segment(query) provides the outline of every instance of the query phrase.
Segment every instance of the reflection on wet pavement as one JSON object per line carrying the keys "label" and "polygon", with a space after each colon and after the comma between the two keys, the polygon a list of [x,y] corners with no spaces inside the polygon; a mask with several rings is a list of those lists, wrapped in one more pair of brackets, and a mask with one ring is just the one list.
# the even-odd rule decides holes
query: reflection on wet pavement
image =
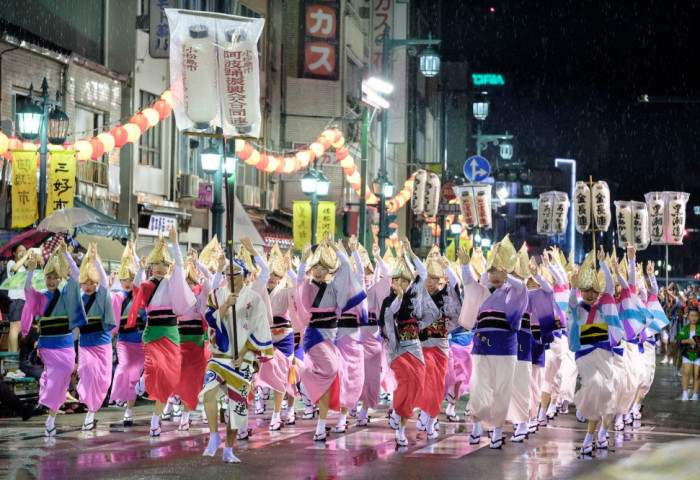
{"label": "reflection on wet pavement", "polygon": [[[161,478],[165,476],[201,478],[221,474],[224,467],[243,477],[259,476],[261,469],[269,476],[297,479],[368,478],[464,477],[466,464],[470,477],[514,479],[571,478],[586,474],[592,475],[620,462],[633,463],[654,455],[668,442],[695,440],[700,443],[700,405],[673,401],[678,381],[660,367],[657,380],[645,404],[645,418],[620,432],[609,432],[609,450],[601,450],[586,458],[580,458],[578,449],[585,433],[585,425],[577,422],[573,414],[561,415],[520,445],[506,441],[503,450],[491,450],[486,436],[479,445],[469,445],[469,422],[448,423],[440,416],[440,438],[427,442],[425,432],[417,432],[415,421],[410,421],[406,429],[409,447],[396,449],[394,432],[382,416],[386,410],[375,412],[371,425],[356,428],[353,421],[345,434],[331,434],[326,442],[312,442],[316,421],[297,420],[296,424],[275,432],[268,432],[269,415],[251,416],[250,423],[253,433],[248,441],[236,443],[236,452],[243,462],[233,467],[221,464],[221,449],[214,458],[201,457],[208,436],[208,428],[195,412],[192,427],[188,432],[178,432],[176,422],[164,422],[162,436],[151,439],[148,434],[151,403],[138,404],[134,412],[135,426],[128,428],[121,427],[121,409],[106,408],[97,413],[100,421],[96,430],[85,433],[79,429],[82,419],[80,415],[62,415],[58,418],[59,432],[55,438],[43,438],[43,419],[39,418],[23,423],[15,419],[0,420],[0,476],[11,478]],[[330,415],[328,425],[334,426],[335,418]],[[509,436],[510,425],[503,430]],[[655,480],[669,477],[656,475]],[[642,475],[633,480],[645,480]]]}

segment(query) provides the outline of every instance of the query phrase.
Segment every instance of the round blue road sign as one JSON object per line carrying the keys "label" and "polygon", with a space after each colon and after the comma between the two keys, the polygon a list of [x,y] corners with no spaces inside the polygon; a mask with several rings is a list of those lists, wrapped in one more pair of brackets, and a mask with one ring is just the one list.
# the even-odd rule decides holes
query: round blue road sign
{"label": "round blue road sign", "polygon": [[464,173],[467,179],[471,182],[480,182],[486,179],[490,172],[490,164],[486,158],[479,156],[472,156],[467,159],[464,165]]}

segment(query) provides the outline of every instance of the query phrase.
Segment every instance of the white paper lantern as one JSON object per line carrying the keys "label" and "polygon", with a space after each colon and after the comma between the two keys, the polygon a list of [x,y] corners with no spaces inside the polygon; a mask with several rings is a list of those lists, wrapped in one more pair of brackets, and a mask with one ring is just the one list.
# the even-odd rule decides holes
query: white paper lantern
{"label": "white paper lantern", "polygon": [[551,234],[552,228],[552,216],[553,208],[551,196],[547,194],[541,194],[538,203],[537,233],[541,235],[546,235]]}
{"label": "white paper lantern", "polygon": [[592,186],[592,192],[594,207],[594,212],[592,212],[598,230],[603,231],[607,231],[611,222],[610,203],[610,192],[607,183],[603,181],[600,181]]}
{"label": "white paper lantern", "polygon": [[437,215],[440,195],[440,178],[434,173],[430,173],[426,183],[424,199],[425,213],[426,217],[433,217]]}
{"label": "white paper lantern", "polygon": [[632,224],[632,209],[629,202],[617,201],[615,202],[616,212],[616,217],[618,245],[621,248],[626,248],[630,245],[633,233]]}
{"label": "white paper lantern", "polygon": [[633,233],[633,241],[635,246],[638,250],[642,250],[646,249],[650,242],[649,231],[649,217],[646,204],[639,202],[634,202],[633,205],[632,215]]}
{"label": "white paper lantern", "polygon": [[216,117],[218,108],[218,100],[216,79],[217,63],[215,39],[209,35],[209,28],[204,25],[194,25],[189,27],[189,37],[182,43],[181,57],[185,110],[186,115],[194,124],[195,128],[200,130],[209,128],[211,122]]}
{"label": "white paper lantern", "polygon": [[576,229],[579,233],[583,233],[589,230],[590,224],[591,193],[587,184],[583,182],[577,182],[575,187],[574,196],[574,205],[576,220]]}
{"label": "white paper lantern", "polygon": [[676,198],[669,201],[669,225],[670,243],[678,244],[682,244],[682,242],[685,230],[685,211],[686,201]]}
{"label": "white paper lantern", "polygon": [[647,202],[649,214],[649,233],[652,244],[662,244],[664,240],[665,222],[665,203],[663,198],[654,196],[656,198],[649,199]]}
{"label": "white paper lantern", "polygon": [[552,229],[555,234],[565,234],[568,224],[568,215],[570,204],[567,194],[561,194],[556,195],[553,206],[553,218]]}
{"label": "white paper lantern", "polygon": [[459,196],[460,200],[460,205],[462,214],[464,221],[468,228],[472,228],[478,225],[478,221],[476,213],[475,199],[471,188],[462,191]]}
{"label": "white paper lantern", "polygon": [[411,198],[411,208],[414,214],[419,215],[423,213],[425,209],[425,192],[427,177],[427,172],[422,169],[417,171],[414,177],[414,185]]}
{"label": "white paper lantern", "polygon": [[259,124],[261,118],[260,109],[259,64],[256,45],[247,38],[246,33],[242,28],[226,32],[226,41],[219,44],[220,88],[222,110],[225,121],[236,129],[239,134],[252,132],[253,125]]}
{"label": "white paper lantern", "polygon": [[479,186],[475,189],[476,193],[476,202],[477,216],[480,228],[484,228],[486,229],[491,228],[492,224],[491,195],[491,185],[482,185],[484,186]]}

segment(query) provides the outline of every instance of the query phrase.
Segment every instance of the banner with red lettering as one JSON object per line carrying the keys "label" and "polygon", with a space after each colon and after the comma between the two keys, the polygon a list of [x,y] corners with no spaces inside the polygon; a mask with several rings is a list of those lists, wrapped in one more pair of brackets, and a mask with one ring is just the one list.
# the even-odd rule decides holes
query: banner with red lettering
{"label": "banner with red lettering", "polygon": [[260,137],[262,122],[260,103],[260,68],[257,44],[264,28],[264,19],[173,9],[166,9],[170,30],[170,77],[174,112],[178,129],[207,130],[214,127],[220,127],[226,136]]}

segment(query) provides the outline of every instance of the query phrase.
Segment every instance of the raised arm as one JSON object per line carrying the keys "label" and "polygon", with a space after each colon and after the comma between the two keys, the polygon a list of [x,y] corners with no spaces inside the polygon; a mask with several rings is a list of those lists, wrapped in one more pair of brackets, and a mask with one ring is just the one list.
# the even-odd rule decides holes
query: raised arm
{"label": "raised arm", "polygon": [[507,279],[508,283],[514,287],[518,293],[522,293],[525,289],[526,287],[524,282],[510,274],[508,274]]}
{"label": "raised arm", "polygon": [[184,263],[182,255],[177,239],[177,230],[172,226],[169,235],[173,247],[175,264],[170,277],[169,282],[171,299],[173,310],[176,314],[182,314],[195,304],[196,300],[186,281],[184,271]]}
{"label": "raised arm", "polygon": [[[71,254],[67,251],[67,247],[63,240],[60,241],[59,246],[60,251],[66,259],[69,265],[71,272],[71,277],[77,282],[79,282],[80,271],[73,258]],[[83,260],[86,261],[86,259]]]}
{"label": "raised arm", "polygon": [[[604,260],[604,253],[603,256],[603,261],[599,260],[600,268],[604,275],[606,283],[605,289],[604,293],[608,294],[612,296],[614,293],[614,281],[612,276]],[[602,252],[602,246],[601,249]]]}
{"label": "raised arm", "polygon": [[659,290],[655,275],[654,274],[654,269],[653,262],[649,261],[647,264],[646,270],[649,281],[650,287],[650,293],[658,297]]}

